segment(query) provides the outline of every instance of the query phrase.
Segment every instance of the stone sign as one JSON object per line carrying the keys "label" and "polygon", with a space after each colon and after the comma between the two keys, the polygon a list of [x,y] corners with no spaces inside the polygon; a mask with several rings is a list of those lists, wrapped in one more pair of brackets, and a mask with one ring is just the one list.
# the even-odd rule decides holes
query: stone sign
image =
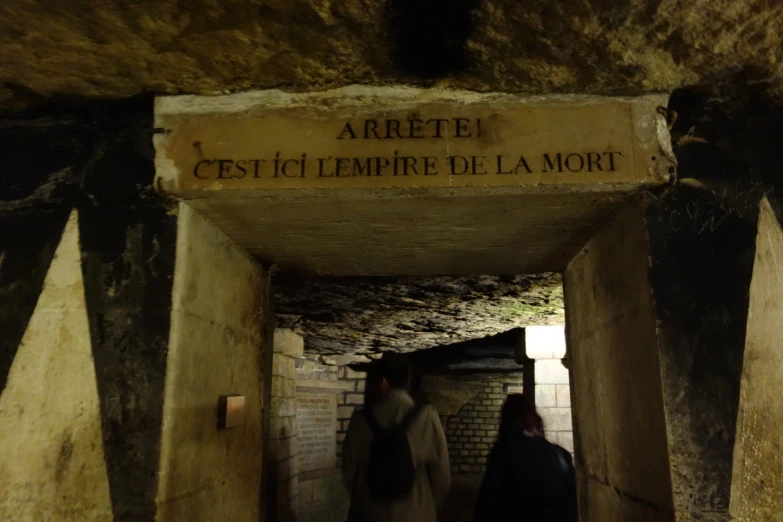
{"label": "stone sign", "polygon": [[240,94],[218,98],[184,97],[160,98],[156,105],[157,170],[162,189],[174,191],[263,188],[326,188],[441,187],[605,183],[661,181],[653,168],[659,148],[656,137],[656,99],[579,98],[574,102],[469,93],[424,92],[412,89],[355,87],[322,93],[289,94],[273,91]]}
{"label": "stone sign", "polygon": [[296,399],[297,411],[296,415],[299,456],[298,466],[300,472],[334,467],[336,463],[336,396],[332,394],[305,394],[297,393]]}

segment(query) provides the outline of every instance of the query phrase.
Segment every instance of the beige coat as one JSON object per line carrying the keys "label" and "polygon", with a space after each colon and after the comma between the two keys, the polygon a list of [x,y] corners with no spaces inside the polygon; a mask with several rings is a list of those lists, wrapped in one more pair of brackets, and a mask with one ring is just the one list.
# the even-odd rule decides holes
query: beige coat
{"label": "beige coat", "polygon": [[[372,432],[362,413],[357,410],[352,417],[344,444],[343,455],[343,473],[348,489],[352,494],[352,513],[357,522],[435,522],[438,505],[444,500],[450,486],[450,466],[446,439],[437,412],[430,406],[424,406],[409,426],[407,433],[417,474],[413,489],[408,497],[389,505],[374,504],[370,499],[366,473]],[[407,412],[413,405],[413,399],[403,390],[392,390],[382,402],[373,406],[373,412],[380,426],[384,428],[400,423]]]}

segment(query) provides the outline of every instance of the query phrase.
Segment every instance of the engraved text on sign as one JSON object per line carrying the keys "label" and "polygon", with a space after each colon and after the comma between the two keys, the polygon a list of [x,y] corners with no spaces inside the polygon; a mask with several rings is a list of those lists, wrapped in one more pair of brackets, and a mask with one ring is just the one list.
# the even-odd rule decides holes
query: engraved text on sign
{"label": "engraved text on sign", "polygon": [[331,394],[297,394],[296,400],[297,406],[297,431],[299,451],[299,471],[306,471],[334,467],[336,456],[336,396]]}

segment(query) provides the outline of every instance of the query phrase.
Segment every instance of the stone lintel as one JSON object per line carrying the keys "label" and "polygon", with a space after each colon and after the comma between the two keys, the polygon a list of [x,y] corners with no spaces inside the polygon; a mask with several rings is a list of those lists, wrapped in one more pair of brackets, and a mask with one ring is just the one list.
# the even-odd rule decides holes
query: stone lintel
{"label": "stone lintel", "polygon": [[527,187],[545,193],[549,187],[568,186],[570,191],[595,190],[595,186],[632,188],[661,185],[669,179],[672,163],[663,151],[671,148],[663,116],[655,109],[668,101],[666,95],[649,95],[638,98],[586,96],[582,95],[523,97],[507,94],[396,87],[352,86],[319,92],[291,93],[273,90],[249,92],[217,97],[179,96],[157,98],[155,106],[155,126],[165,131],[155,137],[157,186],[163,191],[185,198],[252,194],[257,189],[276,190],[331,189]]}

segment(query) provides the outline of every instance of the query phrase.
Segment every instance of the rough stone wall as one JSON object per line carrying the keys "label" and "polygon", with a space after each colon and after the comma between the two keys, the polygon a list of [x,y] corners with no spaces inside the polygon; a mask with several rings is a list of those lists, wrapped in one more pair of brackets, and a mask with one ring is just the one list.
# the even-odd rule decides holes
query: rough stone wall
{"label": "rough stone wall", "polygon": [[[265,270],[213,225],[185,204],[181,202],[172,306],[172,323],[167,359],[156,521],[163,522],[185,520],[195,521],[230,520],[241,522],[257,522],[259,515],[259,498],[262,457],[261,421],[263,385],[261,366],[264,335],[259,315],[264,313],[265,288],[268,282]],[[216,427],[219,395],[239,394],[245,397],[244,421],[239,427],[221,430]]]}
{"label": "rough stone wall", "polygon": [[566,300],[566,325],[574,403],[574,430],[581,519],[591,521],[617,520],[674,521],[674,515],[669,458],[658,355],[654,306],[648,276],[648,246],[642,212],[632,208],[624,211],[594,237],[569,265],[564,275],[564,293]]}
{"label": "rough stone wall", "polygon": [[783,455],[780,450],[783,446],[783,397],[780,393],[780,384],[783,380],[783,359],[780,352],[780,327],[783,322],[783,282],[780,277],[783,252],[783,233],[779,219],[766,197],[761,204],[754,266],[750,292],[747,332],[734,451],[730,509],[732,519],[741,522],[783,520],[780,503],[783,496]]}
{"label": "rough stone wall", "polygon": [[703,191],[682,187],[658,199],[646,211],[644,216],[649,238],[650,280],[657,319],[659,362],[666,421],[674,503],[678,520],[724,521],[728,518],[733,455],[748,311],[748,297],[755,253],[756,222],[751,216],[727,215],[720,221],[704,221],[711,211],[727,205],[727,201]]}
{"label": "rough stone wall", "polygon": [[278,326],[292,324],[291,328],[306,337],[310,354],[378,354],[385,350],[409,352],[495,335],[525,325],[563,323],[562,287],[560,273],[543,274],[506,276],[392,277],[323,277],[279,276],[274,279]]}
{"label": "rough stone wall", "polygon": [[719,78],[744,68],[757,68],[765,77],[780,78],[783,59],[777,37],[783,15],[779,4],[762,0],[672,0],[665,2],[642,0],[610,3],[600,0],[524,3],[512,0],[484,3],[473,0],[435,1],[430,2],[345,0],[334,2],[277,0],[265,2],[239,1],[225,5],[203,0],[181,3],[170,0],[121,7],[104,1],[84,11],[80,3],[53,8],[48,1],[7,2],[0,12],[0,54],[5,58],[0,81],[0,103],[9,106],[49,95],[124,97],[144,91],[211,94],[251,88],[316,86],[355,83],[413,82],[427,85],[440,78],[443,85],[470,89],[527,92],[594,92],[665,91],[711,78]]}
{"label": "rough stone wall", "polygon": [[448,444],[452,474],[471,474],[482,473],[485,469],[488,455],[497,437],[501,410],[509,386],[521,391],[522,374],[495,374],[456,376],[422,376],[421,387],[441,417]]}
{"label": "rough stone wall", "polygon": [[276,329],[274,336],[274,349],[272,365],[270,419],[270,442],[269,451],[270,465],[275,467],[275,471],[270,478],[274,492],[270,497],[275,502],[277,522],[294,522],[299,514],[298,441],[296,434],[296,365],[303,355],[304,341],[300,336],[288,330]]}

